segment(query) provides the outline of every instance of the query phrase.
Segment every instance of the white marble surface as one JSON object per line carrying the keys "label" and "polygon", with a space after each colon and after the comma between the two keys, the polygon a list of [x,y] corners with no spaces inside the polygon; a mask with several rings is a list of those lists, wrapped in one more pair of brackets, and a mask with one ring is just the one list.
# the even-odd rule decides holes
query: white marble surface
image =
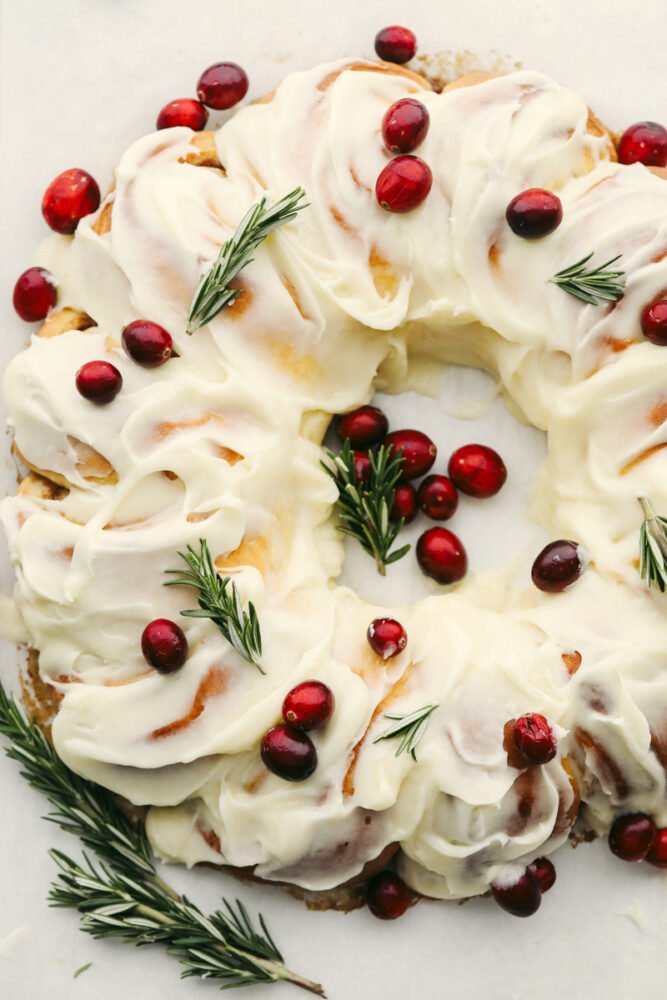
{"label": "white marble surface", "polygon": [[[374,33],[385,24],[406,23],[418,34],[421,52],[471,53],[480,68],[510,68],[515,62],[548,72],[584,94],[603,120],[615,131],[638,119],[666,119],[667,65],[658,39],[667,26],[664,0],[643,0],[620,7],[598,0],[474,0],[391,2],[339,0],[334,6],[298,0],[228,2],[199,0],[5,0],[0,5],[0,215],[3,239],[0,303],[2,361],[22,347],[28,331],[11,309],[11,289],[46,230],[40,214],[41,193],[53,176],[72,165],[89,169],[103,186],[125,145],[152,128],[159,107],[173,98],[192,95],[199,72],[213,62],[230,59],[245,65],[251,81],[249,99],[271,89],[287,71],[344,55],[371,56]],[[291,968],[324,983],[330,1000],[378,1000],[385,997],[514,1000],[636,996],[651,1000],[664,997],[664,915],[667,904],[667,877],[647,866],[622,865],[600,844],[557,852],[558,882],[533,919],[511,919],[485,899],[460,906],[425,902],[393,925],[379,922],[364,910],[348,915],[311,913],[279,891],[241,885],[219,875],[170,869],[166,877],[205,908],[218,906],[221,894],[240,895],[253,913],[260,907]],[[155,948],[136,950],[117,943],[97,942],[79,933],[75,914],[47,909],[45,897],[55,869],[46,852],[52,845],[76,853],[74,841],[40,819],[45,805],[3,756],[0,760],[3,806],[0,812],[0,995],[7,1000],[117,999],[123,992],[150,1000],[213,995],[215,984],[178,980],[178,964]],[[515,475],[513,484],[483,515],[472,505],[457,514],[457,523],[477,564],[489,566],[531,546],[539,534],[520,517],[527,482],[544,446],[539,434],[494,416],[465,426],[447,419],[437,402],[419,404],[420,426],[439,435],[443,451],[467,439],[497,442]],[[11,687],[18,655],[12,646],[3,646],[0,676]],[[395,426],[413,419],[414,399],[397,399]],[[14,489],[15,473],[6,445],[0,465],[8,490]],[[346,568],[361,589],[375,587],[353,558]],[[12,581],[3,540],[0,544],[0,585],[6,590]],[[298,995],[289,986],[271,987],[276,998]],[[473,377],[464,389],[473,395],[485,387]],[[92,966],[74,980],[75,971],[90,961]],[[250,988],[247,1000],[267,994]]]}

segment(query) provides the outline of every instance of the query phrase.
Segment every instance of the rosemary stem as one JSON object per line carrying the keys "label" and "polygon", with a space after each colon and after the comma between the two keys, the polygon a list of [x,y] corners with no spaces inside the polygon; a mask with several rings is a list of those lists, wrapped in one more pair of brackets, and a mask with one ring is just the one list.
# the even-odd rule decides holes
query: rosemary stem
{"label": "rosemary stem", "polygon": [[265,970],[274,981],[285,980],[305,990],[324,998],[326,996],[321,985],[302,977],[288,969],[284,964],[270,959],[264,959],[251,955],[241,949],[219,945],[214,945],[215,950],[223,954],[233,953],[251,960],[254,965]]}
{"label": "rosemary stem", "polygon": [[172,887],[156,874],[151,879],[154,884],[158,888],[166,895],[170,897],[173,901],[178,902],[182,901],[181,897]]}
{"label": "rosemary stem", "polygon": [[649,499],[645,497],[638,497],[638,500],[642,508],[645,518],[649,520],[656,517],[657,515],[655,510]]}
{"label": "rosemary stem", "polygon": [[378,554],[376,552],[375,556],[376,566],[378,571],[381,576],[386,576],[386,568],[384,563]]}
{"label": "rosemary stem", "polygon": [[135,908],[137,912],[159,923],[166,925],[172,925],[176,922],[173,919],[157,910],[145,904],[137,903]]}

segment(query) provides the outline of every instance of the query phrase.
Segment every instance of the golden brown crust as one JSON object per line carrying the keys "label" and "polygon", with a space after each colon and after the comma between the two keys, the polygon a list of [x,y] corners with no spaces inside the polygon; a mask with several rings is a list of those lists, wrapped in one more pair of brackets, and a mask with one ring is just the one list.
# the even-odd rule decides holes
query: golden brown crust
{"label": "golden brown crust", "polygon": [[211,130],[202,131],[194,133],[190,141],[190,146],[194,148],[183,157],[179,159],[179,162],[185,162],[192,165],[199,166],[216,167],[224,172],[224,168],[219,159],[215,142],[215,133]]}
{"label": "golden brown crust", "polygon": [[51,314],[40,327],[37,334],[41,338],[51,338],[72,330],[85,330],[96,326],[95,321],[84,311],[66,307]]}

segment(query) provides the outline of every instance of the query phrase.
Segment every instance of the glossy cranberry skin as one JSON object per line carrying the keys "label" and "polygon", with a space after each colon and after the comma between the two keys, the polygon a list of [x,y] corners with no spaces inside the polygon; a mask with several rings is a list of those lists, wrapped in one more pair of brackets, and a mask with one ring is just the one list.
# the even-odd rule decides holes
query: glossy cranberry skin
{"label": "glossy cranberry skin", "polygon": [[352,449],[358,449],[367,447],[380,441],[388,431],[388,421],[386,416],[379,408],[369,405],[364,405],[340,417],[337,426],[337,434],[342,442],[349,438]]}
{"label": "glossy cranberry skin", "polygon": [[627,164],[639,162],[647,166],[654,166],[663,167],[667,166],[667,129],[659,123],[648,121],[632,124],[623,134],[618,145],[618,158],[620,163]]}
{"label": "glossy cranberry skin", "polygon": [[645,860],[650,864],[655,867],[663,869],[667,869],[667,827],[658,830],[653,843],[646,855]]}
{"label": "glossy cranberry skin", "polygon": [[76,375],[76,388],[85,399],[98,405],[110,403],[116,397],[122,386],[122,376],[115,366],[105,361],[91,361],[81,366]]}
{"label": "glossy cranberry skin", "polygon": [[409,908],[411,901],[410,890],[399,876],[391,872],[380,872],[369,880],[366,889],[366,902],[373,915],[384,920],[391,920],[401,916]]}
{"label": "glossy cranberry skin", "polygon": [[127,353],[139,364],[145,367],[156,367],[162,364],[170,358],[172,351],[172,339],[169,333],[161,326],[148,320],[138,320],[132,322],[125,327],[122,333],[122,343]]}
{"label": "glossy cranberry skin", "polygon": [[368,482],[371,478],[372,472],[370,460],[368,454],[362,451],[354,451],[354,463],[356,479],[358,483]]}
{"label": "glossy cranberry skin", "polygon": [[100,190],[92,176],[85,171],[77,168],[72,168],[58,175],[47,187],[42,200],[42,214],[48,225],[58,233],[68,235],[74,233],[81,218],[96,211],[100,203]]}
{"label": "glossy cranberry skin", "polygon": [[533,878],[542,894],[548,891],[554,884],[556,880],[556,871],[552,862],[547,857],[542,857],[537,859],[527,866],[527,873]]}
{"label": "glossy cranberry skin", "polygon": [[507,912],[518,917],[527,917],[535,913],[541,904],[541,892],[533,877],[526,871],[517,882],[511,885],[491,885],[492,895],[499,906]]}
{"label": "glossy cranberry skin", "polygon": [[418,513],[417,492],[412,484],[407,482],[400,482],[396,485],[394,499],[389,514],[390,520],[395,522],[403,518],[405,524],[412,522]]}
{"label": "glossy cranberry skin", "polygon": [[431,577],[441,584],[452,584],[462,579],[467,570],[467,556],[464,548],[459,538],[452,532],[447,529],[439,527],[433,527],[422,534],[418,540],[416,550],[417,559],[421,569],[427,576]]}
{"label": "glossy cranberry skin", "polygon": [[404,64],[413,58],[416,52],[417,42],[415,34],[409,29],[405,27],[395,25],[383,28],[376,34],[374,43],[377,56],[384,61],[400,64]]}
{"label": "glossy cranberry skin", "polygon": [[456,488],[469,495],[481,499],[490,497],[499,492],[507,479],[507,471],[504,462],[498,453],[488,446],[477,444],[469,444],[457,449],[450,458],[448,465],[448,473]]}
{"label": "glossy cranberry skin", "polygon": [[170,674],[181,668],[187,659],[188,651],[188,644],[185,635],[180,627],[175,623],[167,619],[156,619],[148,624],[143,631],[141,641],[142,652],[148,664],[162,674]]}
{"label": "glossy cranberry skin", "polygon": [[39,267],[32,267],[21,274],[15,285],[13,293],[13,305],[15,310],[24,321],[31,322],[43,320],[55,304],[57,297],[57,291],[52,277],[48,271]]}
{"label": "glossy cranberry skin", "polygon": [[384,116],[382,124],[382,135],[385,146],[391,153],[409,153],[418,147],[423,141],[428,131],[430,120],[429,114],[425,106],[418,100],[411,98],[403,98],[392,104]]}
{"label": "glossy cranberry skin", "polygon": [[377,201],[382,208],[392,213],[407,213],[421,205],[429,193],[432,185],[432,176],[430,168],[421,158],[411,155],[403,155],[394,158],[384,168],[377,178],[375,190]]}
{"label": "glossy cranberry skin", "polygon": [[221,62],[208,67],[201,75],[198,81],[196,90],[199,101],[211,108],[218,110],[228,109],[243,99],[247,92],[249,83],[246,73],[240,66],[232,62]]}
{"label": "glossy cranberry skin", "polygon": [[566,540],[557,540],[547,545],[539,554],[534,561],[531,573],[532,581],[537,588],[545,592],[554,593],[561,592],[577,580],[583,570],[583,566],[578,551],[577,543]]}
{"label": "glossy cranberry skin", "polygon": [[367,631],[367,640],[374,652],[384,660],[392,658],[399,654],[405,649],[407,642],[407,634],[404,628],[397,620],[386,617],[374,619],[370,624]]}
{"label": "glossy cranberry skin", "polygon": [[314,745],[306,734],[285,723],[281,723],[268,730],[262,740],[260,750],[262,759],[266,767],[280,778],[289,781],[304,781],[315,771],[317,764],[317,754]]}
{"label": "glossy cranberry skin", "polygon": [[435,520],[448,520],[455,512],[458,505],[458,493],[450,478],[443,475],[433,474],[426,477],[419,486],[418,495],[418,504],[424,514]]}
{"label": "glossy cranberry skin", "polygon": [[160,130],[173,127],[184,126],[196,131],[202,130],[206,125],[208,118],[208,112],[201,102],[194,99],[185,98],[171,101],[160,110],[156,123],[156,128]]}
{"label": "glossy cranberry skin", "polygon": [[641,327],[644,337],[657,346],[667,346],[667,300],[661,300],[651,304],[644,309],[641,315]]}
{"label": "glossy cranberry skin", "polygon": [[392,457],[396,456],[399,450],[402,449],[401,464],[402,479],[409,480],[422,476],[430,470],[436,459],[437,449],[433,441],[423,432],[411,429],[404,429],[389,433],[384,440],[385,447],[389,448]]}
{"label": "glossy cranberry skin", "polygon": [[334,708],[334,695],[328,686],[318,680],[308,680],[297,685],[286,695],[282,708],[282,714],[284,719],[291,727],[300,731],[307,731],[323,727],[332,716]]}
{"label": "glossy cranberry skin", "polygon": [[506,211],[506,219],[509,226],[516,235],[522,238],[531,240],[541,238],[550,234],[558,227],[562,220],[562,205],[560,199],[553,193],[547,190],[536,188],[531,188],[520,193],[508,204]]}
{"label": "glossy cranberry skin", "polygon": [[513,732],[513,740],[516,748],[525,760],[531,764],[540,765],[546,764],[556,756],[557,750],[557,742],[548,720],[543,716],[537,713],[527,713],[516,720]]}
{"label": "glossy cranberry skin", "polygon": [[643,860],[651,848],[657,836],[657,829],[651,817],[641,812],[636,812],[619,816],[613,822],[609,832],[608,842],[611,852],[623,861],[634,862]]}

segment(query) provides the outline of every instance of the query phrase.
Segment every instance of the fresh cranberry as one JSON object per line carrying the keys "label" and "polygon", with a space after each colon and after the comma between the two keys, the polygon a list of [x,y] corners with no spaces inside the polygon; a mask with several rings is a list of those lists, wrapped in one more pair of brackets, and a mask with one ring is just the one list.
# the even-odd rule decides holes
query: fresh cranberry
{"label": "fresh cranberry", "polygon": [[384,440],[384,445],[389,448],[392,457],[396,456],[399,450],[402,449],[401,462],[401,468],[402,478],[408,480],[416,478],[428,472],[434,463],[437,455],[437,448],[433,441],[425,434],[420,431],[408,429],[391,432]]}
{"label": "fresh cranberry", "polygon": [[467,556],[464,548],[459,538],[452,532],[447,529],[439,527],[433,527],[424,532],[418,539],[416,553],[419,564],[423,572],[441,584],[451,584],[462,579],[467,570]]}
{"label": "fresh cranberry", "polygon": [[245,71],[239,66],[232,62],[222,62],[210,66],[201,74],[196,88],[198,97],[201,102],[211,108],[218,110],[228,109],[243,99],[247,92],[249,83]]}
{"label": "fresh cranberry", "polygon": [[419,486],[418,495],[418,502],[421,509],[427,516],[435,520],[448,520],[455,512],[458,505],[458,493],[450,478],[443,475],[433,474],[426,477]]}
{"label": "fresh cranberry", "polygon": [[401,653],[405,648],[407,641],[407,635],[403,626],[395,619],[384,617],[374,619],[370,624],[367,631],[367,639],[374,652],[385,661]]}
{"label": "fresh cranberry", "polygon": [[337,426],[337,434],[341,441],[349,438],[352,448],[357,449],[367,447],[380,441],[388,431],[388,421],[386,416],[379,408],[369,405],[364,405],[340,417]]}
{"label": "fresh cranberry", "polygon": [[541,891],[533,878],[527,871],[511,884],[499,883],[491,885],[492,895],[499,906],[507,912],[518,917],[528,917],[537,911],[541,902]]}
{"label": "fresh cranberry", "polygon": [[516,235],[525,239],[539,239],[553,232],[559,225],[562,220],[562,205],[560,199],[550,191],[537,188],[531,188],[520,193],[508,204],[506,211],[506,219],[509,226]]}
{"label": "fresh cranberry", "polygon": [[667,346],[667,300],[663,299],[653,303],[645,308],[641,315],[641,326],[642,332],[646,339],[658,346]]}
{"label": "fresh cranberry", "polygon": [[470,444],[460,447],[451,455],[448,465],[448,473],[455,486],[463,492],[477,498],[488,498],[498,493],[507,479],[507,471],[504,462],[498,453],[488,446],[477,444]]}
{"label": "fresh cranberry", "polygon": [[145,367],[157,367],[170,358],[172,351],[172,339],[169,333],[162,327],[156,323],[146,320],[138,320],[132,322],[125,327],[122,333],[122,343],[128,354],[139,364]]}
{"label": "fresh cranberry", "polygon": [[284,721],[297,730],[304,731],[323,727],[330,719],[334,709],[334,695],[328,686],[318,680],[308,680],[297,685],[286,695],[282,708]]}
{"label": "fresh cranberry", "polygon": [[72,168],[58,175],[47,187],[42,200],[42,213],[45,220],[52,229],[61,234],[73,234],[81,218],[97,210],[100,203],[100,193],[98,185],[91,175],[82,169]]}
{"label": "fresh cranberry", "polygon": [[378,203],[386,210],[395,213],[405,213],[414,210],[425,200],[431,189],[432,177],[430,167],[421,158],[411,155],[402,155],[393,159],[386,165],[377,178],[375,190]]}
{"label": "fresh cranberry", "polygon": [[399,876],[391,872],[380,872],[369,880],[366,889],[366,898],[367,904],[372,913],[380,919],[387,920],[394,919],[401,916],[411,904],[410,890]]}
{"label": "fresh cranberry", "polygon": [[156,619],[148,624],[143,631],[141,641],[142,652],[148,664],[162,674],[170,674],[181,668],[187,659],[188,651],[188,644],[184,632],[176,623],[167,619]]}
{"label": "fresh cranberry", "polygon": [[579,552],[579,548],[575,542],[564,540],[557,540],[547,545],[539,554],[534,561],[531,574],[534,585],[539,589],[545,592],[555,593],[562,591],[576,581],[584,569]]}
{"label": "fresh cranberry", "polygon": [[354,464],[356,480],[359,483],[364,483],[371,480],[372,470],[369,455],[363,451],[354,451]]}
{"label": "fresh cranberry", "polygon": [[116,397],[122,386],[122,376],[115,366],[105,361],[91,361],[81,366],[76,375],[76,388],[83,397],[96,404],[108,404]]}
{"label": "fresh cranberry", "polygon": [[667,129],[660,124],[650,121],[644,121],[632,125],[623,133],[618,146],[618,158],[621,164],[630,164],[639,162],[647,166],[654,166],[663,167],[667,166]]}
{"label": "fresh cranberry", "polygon": [[646,855],[645,860],[650,864],[656,867],[664,869],[667,868],[667,827],[657,830],[656,836],[652,845]]}
{"label": "fresh cranberry", "polygon": [[423,141],[428,131],[430,118],[426,107],[418,100],[411,98],[403,98],[392,104],[384,116],[382,124],[382,134],[385,145],[390,152],[397,153],[409,153],[418,147]]}
{"label": "fresh cranberry", "polygon": [[513,738],[516,749],[531,764],[542,765],[553,759],[557,752],[557,742],[548,720],[543,716],[537,713],[527,713],[516,720],[513,732]]}
{"label": "fresh cranberry", "polygon": [[396,485],[394,499],[389,514],[389,519],[395,522],[403,519],[405,524],[412,522],[416,516],[418,508],[417,499],[417,493],[413,485],[407,482],[400,482]]}
{"label": "fresh cranberry", "polygon": [[314,772],[317,765],[317,751],[307,735],[284,723],[280,723],[266,732],[261,742],[261,757],[266,767],[279,777],[289,781],[304,781]]}
{"label": "fresh cranberry", "polygon": [[48,271],[39,267],[32,267],[21,274],[15,285],[13,293],[13,304],[16,311],[21,318],[29,323],[44,319],[55,304],[57,295],[54,279]]}
{"label": "fresh cranberry", "polygon": [[554,884],[556,880],[556,871],[552,862],[547,857],[542,857],[535,860],[527,866],[527,873],[533,878],[542,894],[548,891]]}
{"label": "fresh cranberry", "polygon": [[647,814],[640,812],[635,812],[622,815],[616,818],[610,828],[608,840],[610,851],[622,860],[630,862],[636,862],[644,859],[654,843],[657,834],[657,830],[654,822]]}
{"label": "fresh cranberry", "polygon": [[187,98],[174,100],[165,105],[159,113],[156,124],[157,130],[180,126],[184,126],[196,131],[202,130],[206,125],[208,118],[208,112],[201,102]]}
{"label": "fresh cranberry", "polygon": [[403,65],[414,57],[417,46],[416,36],[410,29],[397,25],[382,28],[375,37],[375,51],[379,58],[385,61]]}

